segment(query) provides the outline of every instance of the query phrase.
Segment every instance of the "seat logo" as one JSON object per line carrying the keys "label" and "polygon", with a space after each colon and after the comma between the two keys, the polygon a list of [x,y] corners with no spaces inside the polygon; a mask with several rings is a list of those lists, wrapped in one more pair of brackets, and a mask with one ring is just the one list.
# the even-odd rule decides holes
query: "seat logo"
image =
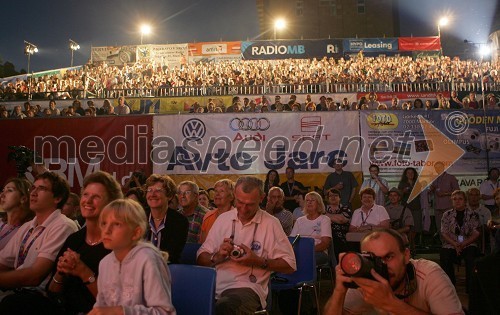
{"label": "seat logo", "polygon": [[270,128],[270,120],[264,117],[262,118],[257,118],[253,117],[255,118],[234,118],[230,121],[229,126],[233,131],[264,131]]}
{"label": "seat logo", "polygon": [[198,119],[191,119],[187,121],[183,125],[182,129],[182,133],[185,138],[189,140],[199,140],[205,136],[206,132],[206,127],[204,123],[200,120]]}

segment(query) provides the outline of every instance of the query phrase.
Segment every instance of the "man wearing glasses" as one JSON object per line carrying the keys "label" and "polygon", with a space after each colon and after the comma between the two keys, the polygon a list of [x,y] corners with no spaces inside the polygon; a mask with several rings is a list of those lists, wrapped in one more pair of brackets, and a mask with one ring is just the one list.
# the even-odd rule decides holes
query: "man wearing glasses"
{"label": "man wearing glasses", "polygon": [[208,212],[208,209],[200,205],[198,201],[198,195],[199,189],[198,185],[191,181],[184,181],[179,184],[177,188],[177,192],[179,203],[182,208],[179,212],[182,214],[188,219],[189,223],[189,228],[188,232],[187,243],[199,243],[201,232],[201,227],[203,220],[204,215]]}
{"label": "man wearing glasses", "polygon": [[30,208],[35,214],[35,218],[21,226],[19,230],[0,253],[0,288],[5,291],[0,293],[0,298],[5,297],[0,305],[0,313],[7,313],[1,310],[11,309],[20,303],[29,303],[28,298],[41,295],[48,281],[49,274],[53,270],[56,256],[68,236],[78,230],[77,226],[74,221],[62,214],[60,210],[67,201],[70,191],[67,181],[57,174],[52,172],[46,172],[37,176],[33,185],[30,190]]}

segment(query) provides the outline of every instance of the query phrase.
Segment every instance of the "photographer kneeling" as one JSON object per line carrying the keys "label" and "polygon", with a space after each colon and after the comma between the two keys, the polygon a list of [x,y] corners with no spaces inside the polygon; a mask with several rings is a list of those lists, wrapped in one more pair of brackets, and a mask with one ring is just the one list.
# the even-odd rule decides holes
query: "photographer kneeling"
{"label": "photographer kneeling", "polygon": [[[444,271],[434,262],[424,259],[410,260],[410,250],[405,247],[403,239],[399,233],[390,229],[377,229],[366,235],[361,242],[361,251],[372,254],[372,258],[360,259],[362,255],[351,253],[340,255],[340,262],[336,269],[336,282],[335,289],[325,308],[325,314],[375,314],[380,313],[403,314],[463,314],[462,306],[452,283]],[[354,274],[356,269],[363,269],[362,264],[370,261],[375,265],[379,262],[385,264],[382,269],[380,265],[370,270],[368,275],[350,277],[345,274]],[[387,280],[373,269],[382,270],[387,269]],[[347,286],[353,287],[360,286],[356,289]]]}

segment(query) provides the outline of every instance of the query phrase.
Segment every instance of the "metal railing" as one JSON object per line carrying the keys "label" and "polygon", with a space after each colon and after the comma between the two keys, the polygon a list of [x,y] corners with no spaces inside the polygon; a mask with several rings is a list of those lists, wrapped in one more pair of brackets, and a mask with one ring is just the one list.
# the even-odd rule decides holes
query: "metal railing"
{"label": "metal railing", "polygon": [[[131,98],[160,97],[203,96],[259,95],[274,94],[318,94],[372,92],[423,92],[460,91],[471,91],[482,92],[481,82],[440,82],[394,83],[328,83],[306,84],[249,85],[201,86],[165,87],[155,88],[115,89],[81,90],[26,93],[0,93],[0,100],[50,99],[97,98],[115,98],[122,96]],[[488,82],[484,84],[484,92],[500,91],[500,83]]]}

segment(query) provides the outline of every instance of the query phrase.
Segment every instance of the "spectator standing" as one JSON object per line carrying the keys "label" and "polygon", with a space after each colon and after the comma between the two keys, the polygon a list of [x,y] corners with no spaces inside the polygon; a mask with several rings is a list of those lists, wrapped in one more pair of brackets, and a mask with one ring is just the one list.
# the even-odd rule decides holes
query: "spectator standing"
{"label": "spectator standing", "polygon": [[479,189],[481,193],[481,198],[483,201],[485,206],[492,212],[495,208],[495,201],[493,197],[493,193],[500,187],[499,178],[499,168],[491,168],[488,173],[488,176],[486,180],[482,182]]}
{"label": "spectator standing", "polygon": [[449,108],[452,109],[461,109],[463,108],[463,104],[457,96],[457,92],[455,91],[451,91],[451,93],[449,101]]}
{"label": "spectator standing", "polygon": [[334,172],[328,175],[326,179],[323,187],[323,191],[325,195],[327,191],[331,188],[333,188],[341,192],[341,204],[350,207],[351,204],[356,192],[356,188],[358,184],[351,172],[343,170],[344,165],[344,161],[341,159],[335,159],[333,167],[334,167]]}
{"label": "spectator standing", "polygon": [[364,180],[362,184],[360,189],[363,189],[367,187],[371,187],[376,193],[375,203],[379,205],[384,206],[385,204],[386,196],[389,190],[388,187],[388,181],[383,178],[379,176],[380,170],[378,165],[373,164],[369,166],[370,177]]}
{"label": "spectator standing", "polygon": [[454,191],[459,190],[458,179],[457,181],[456,177],[444,171],[444,163],[439,161],[435,163],[434,168],[438,176],[431,185],[430,189],[434,194],[434,208],[437,231],[441,231],[441,225],[443,213],[451,208],[452,208],[452,203],[451,196]]}
{"label": "spectator standing", "polygon": [[332,240],[334,244],[334,249],[337,260],[341,252],[345,252],[349,250],[348,244],[346,239],[346,235],[349,230],[350,223],[352,216],[351,210],[347,207],[340,204],[340,192],[335,189],[329,189],[326,195],[327,199],[327,204],[326,211],[325,215],[329,218],[331,222],[332,236]]}
{"label": "spectator standing", "polygon": [[478,240],[478,245],[481,255],[489,254],[490,250],[489,244],[487,244],[489,239],[489,235],[487,227],[487,223],[491,220],[491,214],[490,210],[480,203],[481,195],[479,189],[475,187],[471,187],[467,192],[468,206],[470,210],[475,212],[478,216],[480,226],[478,231],[480,232],[480,236]]}
{"label": "spectator standing", "polygon": [[295,177],[295,169],[291,167],[286,167],[286,173],[287,181],[283,182],[280,187],[284,193],[284,208],[290,211],[292,211],[299,206],[295,200],[295,196],[299,194],[304,194],[308,192],[304,185],[300,182],[295,180],[294,175]]}
{"label": "spectator standing", "polygon": [[402,196],[400,190],[396,188],[392,188],[389,192],[389,204],[385,208],[389,214],[390,220],[390,224],[391,228],[397,231],[401,234],[406,236],[409,241],[409,235],[411,230],[414,225],[413,217],[410,211],[407,207],[400,204]]}
{"label": "spectator standing", "polygon": [[420,190],[418,182],[418,174],[416,168],[409,167],[404,170],[400,181],[398,185],[398,189],[402,192],[402,202],[403,206],[407,206],[410,210],[413,218],[414,224],[413,228],[409,234],[410,248],[412,252],[415,252],[416,241],[415,240],[417,235],[421,235],[423,228],[423,210],[422,210],[420,194],[413,199],[412,201],[408,202],[411,192],[415,189]]}
{"label": "spectator standing", "polygon": [[114,112],[118,115],[126,115],[130,114],[130,110],[129,106],[125,104],[125,98],[124,96],[120,96],[118,100],[118,107],[117,105],[114,109]]}

